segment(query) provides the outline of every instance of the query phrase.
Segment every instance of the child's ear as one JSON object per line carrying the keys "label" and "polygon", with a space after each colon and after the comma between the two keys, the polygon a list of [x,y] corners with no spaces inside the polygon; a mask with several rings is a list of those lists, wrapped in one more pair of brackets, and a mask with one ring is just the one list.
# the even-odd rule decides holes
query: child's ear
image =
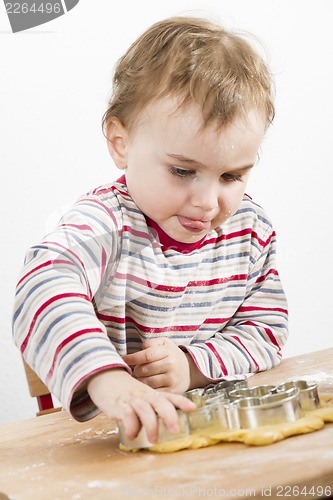
{"label": "child's ear", "polygon": [[116,165],[121,169],[127,169],[127,153],[128,133],[126,129],[120,120],[116,117],[112,117],[108,122],[106,129],[106,133],[108,149],[111,156]]}

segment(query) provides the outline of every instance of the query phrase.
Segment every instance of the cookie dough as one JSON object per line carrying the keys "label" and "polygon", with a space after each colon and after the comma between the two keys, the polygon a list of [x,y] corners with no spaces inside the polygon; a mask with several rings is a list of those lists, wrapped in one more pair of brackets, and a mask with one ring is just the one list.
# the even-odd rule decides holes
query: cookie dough
{"label": "cookie dough", "polygon": [[[209,446],[223,442],[241,442],[250,445],[259,446],[271,444],[294,435],[313,432],[322,428],[326,422],[333,422],[333,404],[326,402],[328,398],[324,396],[321,399],[321,408],[307,412],[304,417],[299,419],[294,422],[260,427],[255,429],[220,430],[220,428],[214,427],[210,427],[201,431],[197,431],[183,438],[153,445],[146,450],[161,453],[170,453],[186,449],[195,449]],[[138,451],[138,448],[128,448],[120,444],[120,449],[124,451]]]}

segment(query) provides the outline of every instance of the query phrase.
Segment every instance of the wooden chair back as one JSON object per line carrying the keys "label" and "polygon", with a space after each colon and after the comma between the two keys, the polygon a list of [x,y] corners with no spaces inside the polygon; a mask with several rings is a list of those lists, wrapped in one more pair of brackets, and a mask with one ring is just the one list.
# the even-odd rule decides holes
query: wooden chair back
{"label": "wooden chair back", "polygon": [[23,360],[24,367],[28,384],[30,394],[32,397],[36,397],[39,410],[36,414],[38,416],[62,410],[60,407],[54,407],[52,396],[49,390],[27,363]]}

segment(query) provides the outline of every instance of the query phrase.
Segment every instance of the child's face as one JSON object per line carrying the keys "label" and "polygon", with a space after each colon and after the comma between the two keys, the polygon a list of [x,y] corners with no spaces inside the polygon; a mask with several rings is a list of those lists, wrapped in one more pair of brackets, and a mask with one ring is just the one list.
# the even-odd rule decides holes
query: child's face
{"label": "child's face", "polygon": [[175,100],[168,98],[151,105],[136,127],[127,137],[125,166],[127,184],[130,195],[143,213],[155,221],[171,238],[184,243],[193,243],[201,239],[211,230],[222,224],[236,212],[240,205],[251,169],[256,161],[259,147],[265,133],[265,121],[263,115],[254,111],[250,112],[246,119],[238,118],[233,123],[218,131],[212,126],[200,132],[201,116],[199,111],[194,105],[177,111]]}

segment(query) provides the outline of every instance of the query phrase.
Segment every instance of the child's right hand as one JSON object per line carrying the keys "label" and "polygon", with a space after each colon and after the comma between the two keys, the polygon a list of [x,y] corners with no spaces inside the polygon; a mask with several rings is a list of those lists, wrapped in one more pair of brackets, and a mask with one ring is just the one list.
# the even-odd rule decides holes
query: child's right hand
{"label": "child's right hand", "polygon": [[101,372],[95,375],[89,380],[87,388],[89,395],[98,408],[111,418],[121,421],[124,427],[127,439],[134,439],[137,435],[141,427],[145,428],[148,439],[152,444],[158,441],[158,424],[157,417],[162,418],[167,429],[171,432],[177,433],[179,430],[178,417],[176,411],[176,407],[187,412],[192,411],[197,407],[188,399],[180,395],[154,389],[132,377],[128,372],[123,369],[116,368]]}

